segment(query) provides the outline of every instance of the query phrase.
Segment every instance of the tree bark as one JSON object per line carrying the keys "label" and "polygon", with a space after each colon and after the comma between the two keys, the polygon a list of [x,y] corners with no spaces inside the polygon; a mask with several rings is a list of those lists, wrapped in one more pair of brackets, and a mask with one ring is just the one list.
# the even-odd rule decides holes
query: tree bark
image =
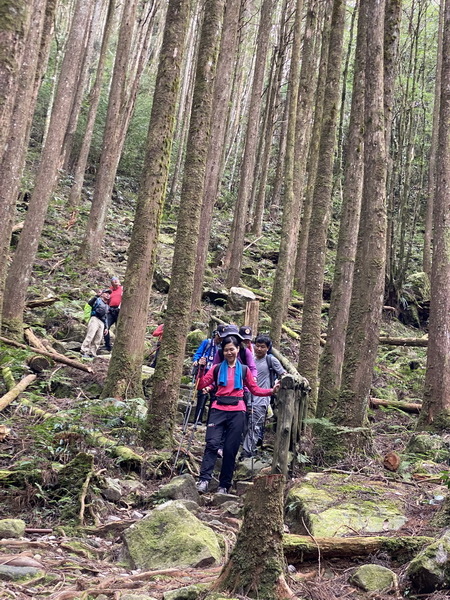
{"label": "tree bark", "polygon": [[221,43],[217,66],[217,72],[215,81],[210,139],[206,166],[205,187],[202,203],[200,225],[194,281],[194,291],[192,307],[195,311],[200,308],[204,274],[207,260],[209,242],[214,208],[223,172],[226,129],[229,113],[229,106],[231,97],[233,68],[236,60],[238,24],[241,0],[228,0],[226,5]]}
{"label": "tree bark", "polygon": [[338,402],[331,411],[331,419],[338,425],[357,429],[357,431],[331,436],[325,434],[321,436],[325,453],[330,452],[330,458],[347,455],[350,443],[355,451],[371,450],[371,438],[367,423],[367,409],[374,365],[376,359],[383,302],[385,266],[386,206],[386,155],[383,82],[383,57],[384,3],[361,0],[361,11],[366,7],[367,23],[371,25],[367,30],[367,47],[365,77],[364,184],[360,226],[355,267],[355,277],[350,308],[351,319],[347,331],[341,389]]}
{"label": "tree bark", "polygon": [[213,85],[222,30],[225,0],[209,0],[207,9],[204,14],[201,33],[189,133],[187,142],[186,157],[178,218],[170,287],[164,324],[164,330],[153,380],[153,385],[145,428],[146,443],[156,448],[162,448],[172,443],[176,409],[182,372],[187,334],[190,328],[197,241],[200,221],[200,205],[198,199],[203,197],[204,190],[206,162],[212,112]]}
{"label": "tree bark", "polygon": [[33,192],[30,200],[24,225],[14,257],[7,276],[3,308],[3,325],[15,335],[21,335],[23,316],[27,290],[50,198],[58,180],[58,170],[60,166],[62,145],[71,109],[72,97],[76,83],[77,65],[82,53],[84,36],[90,14],[91,4],[90,0],[78,0],[76,6],[60,76],[48,135],[42,152]]}
{"label": "tree bark", "polygon": [[345,151],[343,194],[338,244],[337,248],[327,333],[327,341],[321,357],[319,368],[320,384],[318,399],[318,417],[328,415],[329,403],[335,400],[340,388],[341,374],[345,348],[345,336],[349,317],[354,265],[361,208],[364,146],[363,141],[364,113],[364,79],[366,40],[366,27],[364,10],[359,9],[358,26],[355,57],[352,100],[348,134]]}
{"label": "tree bark", "polygon": [[33,9],[33,3],[28,0],[3,0],[0,4],[0,162],[7,148],[7,140],[16,92],[19,82],[19,75],[25,50],[27,34],[29,29],[31,13]]}
{"label": "tree bark", "polygon": [[291,444],[293,420],[295,410],[296,396],[296,383],[293,376],[286,375],[282,378],[280,390],[277,397],[278,403],[278,414],[277,427],[272,464],[272,473],[280,473],[287,477],[289,464],[289,452]]}
{"label": "tree bark", "polygon": [[268,600],[280,600],[294,597],[286,582],[284,574],[283,539],[283,498],[285,479],[283,475],[267,475],[257,477],[251,489],[247,492],[244,508],[244,520],[231,556],[212,588],[215,591],[223,591],[233,594],[238,594]]}
{"label": "tree bark", "polygon": [[309,381],[312,389],[309,408],[311,414],[315,414],[318,386],[318,369],[320,350],[321,314],[327,235],[331,209],[331,197],[334,154],[340,94],[340,83],[345,17],[345,0],[334,0],[333,9],[323,110],[323,119],[320,138],[318,167],[314,192],[307,255],[305,297],[305,305],[303,311],[301,339],[299,353],[299,370]]}
{"label": "tree bark", "polygon": [[261,104],[261,99],[264,81],[265,66],[268,49],[274,3],[274,0],[263,0],[258,34],[255,64],[247,126],[244,154],[242,160],[239,181],[239,188],[231,231],[230,240],[227,252],[229,266],[226,279],[226,286],[231,287],[239,284],[249,199],[251,187],[254,183],[252,177],[254,170]]}
{"label": "tree bark", "polygon": [[170,160],[172,139],[182,63],[189,18],[190,0],[169,0],[150,119],[145,158],[128,255],[127,267],[124,280],[124,291],[120,316],[117,326],[117,336],[113,349],[105,385],[102,393],[103,397],[137,397],[142,395],[141,371],[143,359],[148,307],[154,268],[160,223],[164,203]]}
{"label": "tree bark", "polygon": [[17,196],[24,164],[32,117],[34,112],[39,85],[41,72],[47,63],[50,37],[54,15],[56,8],[56,0],[48,0],[43,7],[39,1],[34,3],[26,44],[25,55],[21,67],[8,136],[8,151],[4,153],[3,159],[0,163],[0,224],[0,258],[0,327],[2,310],[4,289],[7,271],[9,249]]}
{"label": "tree bark", "polygon": [[436,431],[450,431],[450,371],[448,367],[450,352],[450,338],[448,334],[450,326],[450,297],[448,292],[450,288],[450,224],[448,218],[450,207],[450,196],[449,192],[450,180],[450,0],[445,0],[444,12],[440,101],[439,130],[436,169],[436,192],[434,201],[433,220],[434,225],[429,336],[423,407],[418,425],[418,429],[430,429]]}

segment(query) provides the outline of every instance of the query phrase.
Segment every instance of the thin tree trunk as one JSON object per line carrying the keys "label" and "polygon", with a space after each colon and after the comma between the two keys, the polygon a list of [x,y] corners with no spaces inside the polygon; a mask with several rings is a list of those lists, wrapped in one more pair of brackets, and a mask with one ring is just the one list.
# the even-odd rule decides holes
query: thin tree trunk
{"label": "thin tree trunk", "polygon": [[293,270],[292,264],[295,259],[295,253],[300,217],[301,195],[294,195],[294,163],[296,139],[295,140],[298,99],[300,80],[301,35],[303,11],[303,0],[297,0],[293,36],[293,43],[289,79],[289,84],[287,101],[289,106],[284,179],[285,190],[278,262],[273,285],[271,304],[271,337],[275,346],[279,346],[281,337],[281,328],[286,316],[292,285]]}
{"label": "thin tree trunk", "polygon": [[3,296],[7,271],[9,249],[15,209],[22,171],[24,166],[30,129],[38,92],[41,72],[47,63],[53,21],[56,8],[56,0],[49,0],[42,6],[38,1],[34,4],[31,22],[26,42],[25,56],[21,68],[8,137],[7,150],[0,165],[0,224],[0,258],[0,326],[3,301]]}
{"label": "thin tree trunk", "polygon": [[189,332],[198,234],[199,230],[201,206],[198,199],[203,197],[208,144],[212,112],[213,86],[223,22],[225,0],[209,0],[202,24],[191,117],[178,218],[170,287],[163,335],[156,368],[153,378],[153,385],[146,423],[146,444],[156,448],[161,448],[171,444],[175,422],[176,407],[183,367],[186,339]]}
{"label": "thin tree trunk", "polygon": [[317,416],[322,417],[327,415],[332,401],[338,396],[345,348],[345,337],[347,328],[353,281],[354,266],[361,208],[362,190],[364,171],[364,144],[363,139],[364,117],[364,85],[366,37],[365,11],[359,10],[354,69],[352,101],[348,136],[346,141],[343,191],[343,202],[341,212],[339,235],[328,321],[327,342],[322,354],[319,368],[320,380]]}
{"label": "thin tree trunk", "polygon": [[189,20],[190,0],[169,0],[149,125],[145,158],[128,255],[127,267],[124,280],[124,292],[119,320],[117,324],[117,335],[102,396],[137,397],[142,395],[141,371],[143,359],[148,307],[154,268],[160,221],[163,208],[169,168],[182,61]]}
{"label": "thin tree trunk", "polygon": [[74,172],[74,178],[68,201],[69,208],[74,211],[77,210],[81,200],[81,194],[83,186],[86,167],[93,134],[95,121],[99,104],[101,90],[105,68],[110,37],[113,31],[116,6],[116,0],[109,0],[108,10],[97,67],[95,80],[89,95],[89,110],[82,143]]}
{"label": "thin tree trunk", "polygon": [[228,287],[238,285],[240,277],[249,198],[251,187],[254,183],[252,177],[254,170],[260,114],[266,60],[268,49],[273,11],[275,0],[263,0],[258,34],[254,73],[248,119],[244,154],[242,159],[239,182],[239,190],[235,208],[230,240],[227,253],[229,265],[226,281]]}
{"label": "thin tree trunk", "polygon": [[345,23],[345,0],[334,0],[329,48],[327,72],[323,108],[323,119],[320,137],[318,166],[314,191],[308,244],[306,270],[305,301],[303,312],[301,339],[299,353],[299,372],[309,380],[312,389],[309,402],[309,412],[315,415],[318,386],[318,370],[320,350],[321,312],[328,226],[331,212],[331,197],[333,173],[333,165],[340,94],[340,85],[344,27]]}
{"label": "thin tree trunk", "polygon": [[194,311],[200,308],[204,274],[207,258],[214,207],[218,193],[224,165],[224,149],[227,123],[229,116],[231,93],[232,88],[231,83],[236,58],[238,26],[241,0],[228,0],[226,4],[220,50],[218,60],[214,91],[211,130],[206,167],[205,186],[202,203],[194,280],[194,287],[192,307]]}
{"label": "thin tree trunk", "polygon": [[431,295],[427,365],[423,406],[418,425],[419,429],[430,429],[436,431],[448,431],[450,427],[450,371],[448,367],[448,358],[450,354],[450,338],[448,334],[450,323],[450,228],[448,220],[450,209],[450,197],[448,193],[450,182],[450,0],[445,0],[444,9],[440,102],[438,146],[436,160],[436,192],[434,200],[433,221],[434,226]]}
{"label": "thin tree trunk", "polygon": [[439,20],[437,59],[434,100],[432,134],[430,148],[428,182],[428,192],[425,217],[424,230],[423,265],[423,270],[431,277],[432,252],[433,209],[433,205],[436,186],[436,160],[438,140],[440,88],[442,53],[444,2],[441,1],[440,7]]}
{"label": "thin tree trunk", "polygon": [[385,269],[386,203],[386,151],[384,105],[383,33],[384,27],[384,3],[380,1],[361,0],[361,10],[367,9],[367,46],[365,78],[364,181],[360,225],[355,267],[358,277],[354,280],[350,310],[351,318],[348,325],[340,397],[331,414],[331,419],[338,425],[357,429],[337,436],[334,430],[332,436],[326,433],[322,439],[324,451],[332,458],[347,456],[349,447],[356,451],[371,450],[370,430],[366,429],[368,405],[374,365],[376,359],[383,302]]}
{"label": "thin tree trunk", "polygon": [[23,311],[25,306],[27,290],[50,198],[58,180],[58,170],[60,166],[62,145],[70,113],[72,97],[76,83],[77,64],[81,57],[85,31],[88,26],[91,3],[87,0],[78,0],[76,6],[65,55],[63,61],[50,126],[45,145],[42,152],[34,189],[30,200],[24,225],[14,257],[7,277],[3,308],[3,325],[16,335],[22,336]]}
{"label": "thin tree trunk", "polygon": [[25,0],[8,0],[0,3],[0,133],[0,160],[2,160],[5,149],[14,103],[15,96],[19,81],[18,77],[22,64],[33,5],[33,1]]}

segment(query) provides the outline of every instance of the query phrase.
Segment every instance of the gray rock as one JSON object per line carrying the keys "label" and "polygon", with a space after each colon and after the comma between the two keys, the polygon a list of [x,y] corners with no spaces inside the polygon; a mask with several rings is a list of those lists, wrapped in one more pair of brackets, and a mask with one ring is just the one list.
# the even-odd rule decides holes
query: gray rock
{"label": "gray rock", "polygon": [[396,574],[389,569],[380,565],[369,564],[358,567],[350,577],[350,582],[363,590],[368,592],[383,591],[388,591],[397,588],[398,583]]}
{"label": "gray rock", "polygon": [[[157,600],[152,596],[150,596],[146,594],[125,593],[120,595],[120,600]],[[97,600],[98,600],[98,596],[97,595]]]}
{"label": "gray rock", "polygon": [[148,570],[175,567],[205,567],[219,563],[222,557],[218,537],[212,529],[205,525],[181,503],[177,501],[170,501],[152,510],[150,514],[124,531],[124,558],[135,568],[140,568]]}
{"label": "gray rock", "polygon": [[209,584],[195,584],[188,586],[171,591],[163,593],[163,600],[196,600],[209,588]]}
{"label": "gray rock", "polygon": [[65,350],[68,351],[72,351],[76,352],[80,351],[82,345],[80,341],[71,341],[67,342],[64,342],[63,345]]}
{"label": "gray rock", "polygon": [[17,567],[5,565],[0,565],[0,580],[7,581],[22,581],[27,580],[33,578],[45,576],[45,572],[40,569],[32,567]]}
{"label": "gray rock", "polygon": [[450,531],[446,531],[442,537],[422,550],[410,563],[407,570],[407,573],[415,590],[421,593],[430,593],[436,590],[450,588]]}
{"label": "gray rock", "polygon": [[166,277],[159,271],[155,270],[153,277],[152,285],[153,289],[155,289],[161,293],[167,294],[169,292],[170,284],[170,278]]}
{"label": "gray rock", "polygon": [[222,504],[222,508],[226,514],[231,516],[234,517],[242,517],[243,507],[239,502],[231,501],[227,501]]}
{"label": "gray rock", "polygon": [[450,457],[449,442],[448,436],[436,435],[425,433],[419,433],[412,436],[405,451],[412,454],[418,454],[425,458],[438,462],[448,461]]}
{"label": "gray rock", "polygon": [[213,498],[212,502],[213,506],[218,506],[231,501],[236,501],[237,499],[236,495],[230,494],[216,493]]}
{"label": "gray rock", "polygon": [[105,486],[101,492],[104,497],[108,500],[112,502],[117,502],[121,499],[122,495],[122,489],[120,485],[119,480],[107,477],[105,480]]}
{"label": "gray rock", "polygon": [[200,496],[196,488],[195,480],[191,474],[185,474],[173,478],[168,484],[162,486],[156,493],[157,497],[175,500],[181,499],[194,501],[198,504]]}
{"label": "gray rock", "polygon": [[24,521],[20,519],[2,519],[0,522],[0,539],[5,538],[19,538],[23,536],[25,532],[26,525]]}
{"label": "gray rock", "polygon": [[232,287],[230,290],[230,294],[228,299],[227,306],[230,310],[238,310],[245,309],[246,303],[250,300],[255,300],[256,298],[255,294],[251,291],[245,288],[237,287]]}

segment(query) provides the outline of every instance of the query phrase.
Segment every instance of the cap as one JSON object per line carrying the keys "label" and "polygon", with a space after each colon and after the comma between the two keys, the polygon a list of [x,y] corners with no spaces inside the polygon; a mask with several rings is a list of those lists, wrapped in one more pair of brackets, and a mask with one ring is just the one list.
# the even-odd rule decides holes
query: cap
{"label": "cap", "polygon": [[242,338],[251,340],[253,336],[252,335],[252,331],[250,327],[244,325],[239,328],[239,333]]}
{"label": "cap", "polygon": [[105,289],[101,291],[102,295],[104,293],[111,294],[111,290],[109,289]]}
{"label": "cap", "polygon": [[223,329],[219,331],[219,335],[222,339],[228,336],[234,336],[240,338],[238,339],[242,339],[242,337],[236,325],[235,325],[229,324],[231,325],[226,325]]}

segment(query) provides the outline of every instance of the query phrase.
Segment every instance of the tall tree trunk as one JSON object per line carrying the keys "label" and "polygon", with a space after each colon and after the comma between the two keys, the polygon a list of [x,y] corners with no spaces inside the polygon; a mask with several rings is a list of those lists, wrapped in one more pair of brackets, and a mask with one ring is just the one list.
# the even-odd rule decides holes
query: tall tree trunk
{"label": "tall tree trunk", "polygon": [[89,107],[88,115],[82,143],[77,160],[74,172],[73,184],[71,188],[68,203],[69,208],[74,211],[77,210],[81,200],[81,195],[86,167],[93,134],[95,121],[99,104],[101,90],[105,68],[110,37],[113,31],[116,6],[116,0],[109,0],[108,10],[105,24],[97,67],[95,80],[89,95],[88,103]]}
{"label": "tall tree trunk", "polygon": [[155,261],[160,222],[164,203],[168,174],[181,70],[190,11],[190,0],[169,0],[152,105],[145,158],[128,255],[127,267],[124,280],[124,291],[119,320],[117,324],[117,334],[113,349],[102,397],[135,397],[143,395],[141,377],[148,307]]}
{"label": "tall tree trunk", "polygon": [[315,414],[318,386],[318,369],[320,350],[321,313],[328,227],[331,210],[331,197],[333,173],[333,165],[340,94],[340,85],[344,27],[345,23],[345,0],[334,0],[333,8],[323,109],[323,119],[320,137],[318,166],[313,198],[307,255],[305,295],[300,346],[299,370],[309,381],[312,389],[309,407],[311,414]]}
{"label": "tall tree trunk", "polygon": [[47,207],[58,180],[58,170],[60,166],[63,140],[70,114],[73,94],[75,90],[78,62],[81,58],[85,31],[88,26],[91,4],[90,0],[78,0],[76,6],[65,54],[63,61],[48,134],[42,153],[34,189],[30,200],[24,225],[14,257],[8,273],[3,306],[3,325],[15,335],[22,336],[23,313],[29,281],[47,211]]}
{"label": "tall tree trunk", "polygon": [[296,259],[294,279],[294,290],[304,294],[306,265],[306,256],[312,207],[312,200],[315,184],[319,154],[319,148],[322,120],[329,47],[331,15],[332,2],[328,0],[324,7],[321,47],[319,69],[315,98],[314,119],[308,152],[307,167],[307,182],[306,186],[303,210],[303,214],[301,218]]}
{"label": "tall tree trunk", "polygon": [[355,266],[355,272],[350,309],[351,318],[348,325],[340,396],[330,415],[335,424],[357,429],[337,436],[335,430],[322,438],[323,447],[330,458],[347,456],[349,447],[356,451],[371,450],[370,430],[366,429],[368,400],[377,350],[382,309],[385,277],[386,197],[386,152],[384,106],[383,34],[384,24],[384,3],[380,0],[361,0],[361,10],[367,9],[367,47],[365,77],[364,181],[360,225]]}
{"label": "tall tree trunk", "polygon": [[444,2],[441,1],[439,15],[438,45],[434,100],[432,134],[430,147],[428,181],[428,193],[427,197],[424,230],[423,265],[423,270],[431,279],[432,254],[433,208],[434,197],[436,188],[436,158],[438,142],[439,114],[440,108],[439,104],[440,98],[440,87],[442,52],[443,26]]}
{"label": "tall tree trunk", "polygon": [[360,8],[359,13],[354,68],[352,100],[348,135],[345,146],[344,180],[343,187],[343,202],[341,212],[340,225],[329,314],[326,344],[322,354],[319,368],[320,382],[317,416],[322,417],[328,415],[330,403],[338,397],[345,346],[345,337],[347,328],[353,281],[354,266],[360,217],[364,168],[364,144],[363,140],[364,118],[364,84],[366,41],[366,32],[365,11]]}
{"label": "tall tree trunk", "polygon": [[208,248],[214,208],[222,176],[224,163],[224,151],[227,121],[229,116],[233,70],[236,59],[238,26],[241,0],[228,0],[226,4],[220,50],[217,65],[217,71],[214,86],[214,91],[211,130],[206,166],[205,185],[202,203],[195,270],[192,309],[196,310],[200,308],[204,274],[207,260]]}
{"label": "tall tree trunk", "polygon": [[100,258],[107,214],[111,199],[115,178],[127,131],[134,107],[137,88],[146,59],[150,34],[151,30],[150,26],[156,5],[156,0],[142,6],[143,13],[138,21],[138,12],[139,0],[129,0],[124,5],[111,86],[99,168],[97,174],[91,208],[84,237],[79,252],[79,257],[89,264],[96,264]]}
{"label": "tall tree trunk", "polygon": [[171,444],[175,422],[175,415],[184,358],[186,338],[189,331],[197,245],[201,207],[198,199],[203,197],[204,189],[206,164],[211,118],[214,79],[223,21],[225,0],[208,0],[202,24],[191,117],[178,218],[170,287],[163,335],[156,368],[153,378],[153,385],[146,423],[146,443],[152,447],[161,448]]}
{"label": "tall tree trunk", "polygon": [[278,262],[273,285],[271,304],[271,337],[275,346],[279,345],[281,337],[281,328],[286,315],[291,292],[293,272],[292,264],[295,259],[295,254],[300,216],[301,195],[294,195],[294,163],[296,139],[295,140],[298,98],[300,78],[301,37],[303,0],[297,0],[293,36],[293,43],[289,79],[289,84],[287,101],[289,106],[285,164],[284,179],[285,191],[283,205],[283,211]]}
{"label": "tall tree trunk", "polygon": [[31,12],[33,7],[33,2],[29,0],[3,0],[0,4],[0,161],[3,157],[12,113],[14,105],[14,100],[19,81],[18,76],[21,68],[30,21]]}
{"label": "tall tree trunk", "polygon": [[450,0],[443,0],[444,5],[442,55],[438,147],[436,159],[436,192],[434,200],[433,221],[434,228],[429,335],[424,397],[424,401],[418,425],[419,429],[428,429],[448,432],[450,428],[450,372],[449,368],[450,342],[449,330],[450,326],[450,227],[448,219],[450,212],[450,196],[448,192],[450,183]]}
{"label": "tall tree trunk", "polygon": [[272,18],[275,0],[263,0],[257,42],[256,56],[247,126],[244,154],[242,160],[240,174],[238,195],[235,208],[228,251],[227,251],[229,266],[226,281],[228,287],[238,285],[240,277],[249,198],[251,187],[254,183],[252,177],[254,170],[260,116],[261,104],[261,98],[263,89],[265,68],[269,42]]}

